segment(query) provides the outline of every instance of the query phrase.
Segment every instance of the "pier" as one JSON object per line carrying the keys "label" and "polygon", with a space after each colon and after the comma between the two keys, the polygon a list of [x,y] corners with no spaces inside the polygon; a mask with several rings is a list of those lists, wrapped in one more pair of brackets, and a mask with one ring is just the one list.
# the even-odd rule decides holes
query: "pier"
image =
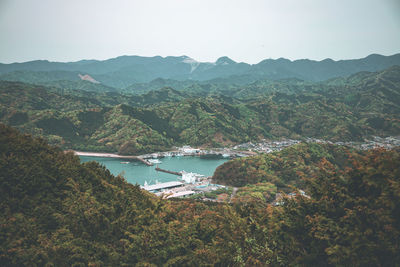
{"label": "pier", "polygon": [[157,166],[155,169],[157,171],[159,171],[175,175],[180,176],[182,176],[182,173],[173,171],[169,171],[169,170],[162,169]]}

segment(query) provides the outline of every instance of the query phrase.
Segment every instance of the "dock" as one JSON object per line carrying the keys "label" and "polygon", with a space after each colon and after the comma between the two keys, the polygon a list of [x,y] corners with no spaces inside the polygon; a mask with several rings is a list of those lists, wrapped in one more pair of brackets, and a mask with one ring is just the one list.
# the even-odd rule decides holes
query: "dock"
{"label": "dock", "polygon": [[173,171],[169,171],[169,170],[162,169],[157,166],[155,169],[157,171],[159,171],[175,175],[180,176],[182,176],[182,173]]}

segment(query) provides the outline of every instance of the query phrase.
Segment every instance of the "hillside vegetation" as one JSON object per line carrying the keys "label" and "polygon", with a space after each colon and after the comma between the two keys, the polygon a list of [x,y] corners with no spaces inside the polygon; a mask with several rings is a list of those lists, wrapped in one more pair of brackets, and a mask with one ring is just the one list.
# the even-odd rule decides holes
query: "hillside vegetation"
{"label": "hillside vegetation", "polygon": [[241,187],[251,184],[264,183],[266,182],[274,184],[280,190],[290,192],[294,187],[299,188],[303,187],[303,181],[297,178],[300,176],[312,177],[318,170],[318,164],[323,158],[338,170],[346,168],[350,159],[352,151],[348,148],[334,145],[322,145],[314,143],[302,143],[287,148],[281,151],[273,153],[244,158],[239,158],[226,162],[218,167],[213,176],[213,180],[217,183]]}
{"label": "hillside vegetation", "polygon": [[232,85],[210,87],[193,85],[180,91],[170,88],[165,88],[140,95],[125,95],[114,92],[91,92],[65,88],[40,86],[14,82],[0,82],[0,121],[16,127],[22,131],[45,137],[49,142],[63,147],[81,150],[118,152],[122,154],[138,154],[169,149],[173,146],[187,144],[195,146],[213,147],[228,146],[239,143],[286,137],[296,139],[311,137],[340,141],[362,140],[373,135],[386,136],[400,134],[400,67],[396,66],[381,72],[373,73],[360,73],[347,78],[340,78],[321,83],[311,83],[293,79],[278,81],[260,81],[240,87]]}
{"label": "hillside vegetation", "polygon": [[[285,173],[286,166],[295,166],[301,158],[307,159],[310,153],[309,164],[311,175],[297,171],[288,184],[297,185],[291,181],[301,181],[302,188],[308,196],[283,197],[282,205],[274,206],[254,198],[244,198],[232,205],[217,203],[213,204],[188,200],[161,200],[143,191],[137,186],[129,184],[120,176],[114,177],[105,168],[94,162],[80,164],[78,157],[49,146],[42,140],[22,134],[11,128],[0,124],[0,233],[0,266],[245,266],[338,266],[395,266],[400,260],[400,209],[400,151],[371,150],[363,153],[318,145],[302,145],[274,156],[284,163],[281,167],[275,166],[274,174]],[[258,187],[259,193],[271,192],[271,186]],[[340,164],[347,167],[337,169],[334,164],[344,161]],[[248,168],[253,168],[253,162],[249,161]]]}

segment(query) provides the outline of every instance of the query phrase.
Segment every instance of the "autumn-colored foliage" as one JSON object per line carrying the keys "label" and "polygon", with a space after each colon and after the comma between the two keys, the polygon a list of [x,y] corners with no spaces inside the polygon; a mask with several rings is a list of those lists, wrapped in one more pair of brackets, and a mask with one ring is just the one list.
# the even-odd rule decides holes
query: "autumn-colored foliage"
{"label": "autumn-colored foliage", "polygon": [[302,187],[303,181],[301,177],[312,175],[318,168],[317,164],[323,159],[329,162],[339,169],[345,167],[348,163],[347,159],[352,154],[349,148],[331,145],[324,145],[313,143],[302,143],[286,149],[282,151],[269,154],[262,154],[257,156],[245,158],[240,158],[233,160],[227,162],[218,167],[214,174],[213,178],[215,182],[235,186],[244,186],[249,184],[253,184],[267,182],[274,184],[281,190],[288,192],[292,190],[289,186]]}
{"label": "autumn-colored foliage", "polygon": [[[174,200],[162,200],[125,181],[123,177],[114,177],[105,168],[94,162],[80,164],[78,157],[49,146],[42,140],[32,138],[4,125],[0,125],[0,260],[0,266],[224,266],[395,266],[400,260],[399,246],[400,234],[400,150],[387,151],[382,149],[361,152],[328,146],[320,147],[310,144],[303,144],[265,158],[246,159],[247,166],[258,178],[260,170],[272,177],[282,174],[282,180],[276,183],[271,179],[240,188],[231,204],[202,202],[188,199]],[[282,188],[290,189],[294,194],[284,195],[279,205],[270,204],[271,199]],[[299,183],[307,195],[300,194],[296,187]],[[281,170],[289,166],[293,166],[291,170]],[[282,187],[287,182],[288,186]]]}
{"label": "autumn-colored foliage", "polygon": [[271,216],[274,232],[270,232],[271,238],[280,241],[275,251],[278,255],[285,255],[288,264],[314,265],[369,266],[393,266],[400,261],[400,227],[399,207],[400,203],[400,150],[388,151],[381,149],[375,149],[362,154],[353,154],[349,167],[338,170],[328,161],[324,159],[318,163],[318,171],[311,177],[300,177],[305,180],[305,190],[310,193],[310,198],[299,196],[295,198],[285,200],[285,205],[274,210]]}

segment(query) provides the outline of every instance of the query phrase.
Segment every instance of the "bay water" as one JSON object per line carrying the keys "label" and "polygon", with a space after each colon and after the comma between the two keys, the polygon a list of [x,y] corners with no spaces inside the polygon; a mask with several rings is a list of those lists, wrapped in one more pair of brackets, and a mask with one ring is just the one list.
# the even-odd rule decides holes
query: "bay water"
{"label": "bay water", "polygon": [[[81,162],[96,161],[105,166],[114,175],[122,174],[129,183],[134,184],[144,185],[145,181],[149,184],[155,184],[156,181],[160,182],[177,181],[180,177],[170,174],[158,171],[155,170],[156,164],[153,166],[147,166],[140,162],[134,161],[128,161],[124,159],[102,157],[80,156]],[[160,168],[172,171],[179,172],[183,170],[187,172],[192,172],[208,176],[212,176],[217,167],[227,161],[227,159],[201,159],[200,157],[188,156],[183,156],[181,157],[167,157],[159,159],[162,162],[157,166]],[[127,164],[121,162],[129,162]]]}

